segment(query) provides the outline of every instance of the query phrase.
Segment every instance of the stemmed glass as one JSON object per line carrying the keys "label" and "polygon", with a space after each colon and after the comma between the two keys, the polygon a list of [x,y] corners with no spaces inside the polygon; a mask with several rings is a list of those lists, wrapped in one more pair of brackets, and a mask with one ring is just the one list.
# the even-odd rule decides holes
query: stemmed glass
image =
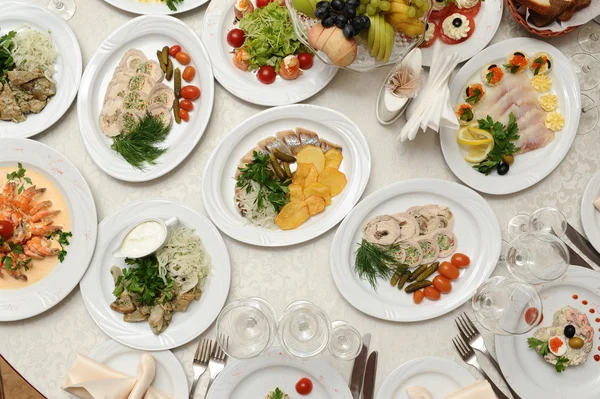
{"label": "stemmed glass", "polygon": [[47,8],[53,11],[62,17],[63,19],[68,20],[73,17],[76,11],[76,4],[74,0],[49,0]]}
{"label": "stemmed glass", "polygon": [[599,116],[599,110],[600,104],[596,104],[593,99],[588,96],[584,94],[581,94],[582,110],[581,110],[579,126],[577,134],[582,135],[586,134],[592,131],[596,126],[598,122]]}
{"label": "stemmed glass", "polygon": [[[600,80],[600,65],[595,57],[589,54],[583,53],[577,53],[570,57],[570,60],[576,72],[582,90],[588,90],[592,89],[598,85]],[[597,51],[594,52],[600,51],[600,47]],[[600,46],[600,42],[597,43]]]}
{"label": "stemmed glass", "polygon": [[[585,52],[592,53],[596,53],[600,52],[600,28],[594,25],[585,25],[579,30],[578,37],[578,41],[581,47]],[[598,23],[597,18],[593,20]]]}
{"label": "stemmed glass", "polygon": [[278,323],[278,334],[280,343],[287,352],[294,356],[301,358],[308,358],[318,355],[326,349],[329,343],[331,335],[331,323],[326,313],[320,308],[311,302],[306,300],[300,300],[291,303],[285,310]]}
{"label": "stemmed glass", "polygon": [[362,348],[361,336],[358,330],[346,322],[340,320],[332,321],[332,327],[329,348],[330,353],[336,358],[343,360],[352,360],[358,356]]}
{"label": "stemmed glass", "polygon": [[539,232],[552,233],[560,237],[565,233],[567,226],[566,220],[563,214],[555,208],[545,207],[537,210],[530,215],[526,213],[520,213],[511,218],[508,225],[508,232],[510,237],[514,238],[526,232]]}

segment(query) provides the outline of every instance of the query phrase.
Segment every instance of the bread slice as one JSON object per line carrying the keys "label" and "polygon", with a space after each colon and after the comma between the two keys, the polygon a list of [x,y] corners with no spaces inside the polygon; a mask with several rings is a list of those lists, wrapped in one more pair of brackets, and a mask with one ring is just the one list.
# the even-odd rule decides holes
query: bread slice
{"label": "bread slice", "polygon": [[558,20],[562,21],[566,21],[570,19],[575,13],[576,12],[582,9],[587,7],[591,4],[591,0],[576,0],[573,5],[568,8],[562,13],[558,16]]}
{"label": "bread slice", "polygon": [[552,23],[556,18],[552,16],[549,17],[544,15],[539,14],[536,12],[530,9],[528,21],[537,27],[543,27],[548,25]]}
{"label": "bread slice", "polygon": [[561,14],[571,6],[575,4],[579,0],[520,0],[520,3],[528,8],[539,15],[547,17],[553,20]]}

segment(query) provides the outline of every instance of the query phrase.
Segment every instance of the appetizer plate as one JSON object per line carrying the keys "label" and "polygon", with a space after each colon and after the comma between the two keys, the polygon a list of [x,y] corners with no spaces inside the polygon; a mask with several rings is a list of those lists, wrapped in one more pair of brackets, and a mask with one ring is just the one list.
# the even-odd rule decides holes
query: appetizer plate
{"label": "appetizer plate", "polygon": [[[229,291],[230,281],[230,265],[228,253],[223,240],[219,232],[206,217],[194,209],[182,203],[159,199],[150,199],[129,204],[106,218],[99,225],[98,249],[92,260],[89,270],[81,281],[80,288],[86,308],[94,320],[105,333],[118,342],[135,349],[153,351],[175,348],[192,340],[201,334],[213,323],[225,302]],[[124,260],[113,258],[112,253],[119,245],[121,236],[130,225],[145,218],[156,217],[164,219],[176,216],[182,225],[195,230],[211,258],[212,269],[211,274],[206,280],[200,300],[191,302],[186,312],[174,312],[171,325],[159,335],[155,335],[147,323],[128,323],[123,321],[123,315],[110,309],[110,305],[115,299],[113,295],[114,282],[109,269],[115,264],[123,268]]]}
{"label": "appetizer plate", "polygon": [[284,352],[282,348],[273,347],[258,357],[246,360],[237,360],[232,362],[220,373],[208,392],[207,399],[254,399],[263,398],[278,386],[285,394],[296,395],[295,384],[302,378],[309,378],[313,383],[313,390],[309,396],[321,399],[353,399],[347,384],[340,374],[330,363],[319,357],[302,360],[291,356]]}
{"label": "appetizer plate", "polygon": [[[487,46],[495,34],[502,19],[503,7],[503,0],[486,0],[482,2],[480,10],[474,19],[475,23],[475,30],[472,35],[468,39],[461,43],[449,45],[441,41],[439,37],[435,40],[440,43],[440,50],[447,53],[459,53],[459,62],[463,62],[468,60]],[[431,66],[435,44],[426,48],[421,48],[423,56],[423,66]],[[443,19],[439,20],[440,25]]]}
{"label": "appetizer plate", "polygon": [[[117,179],[133,182],[140,182],[155,179],[167,173],[179,165],[192,151],[203,135],[211,115],[214,99],[214,82],[210,60],[203,43],[190,27],[174,17],[160,16],[142,16],[131,20],[119,28],[106,39],[92,57],[83,75],[80,94],[77,101],[80,132],[85,147],[92,159],[104,172]],[[111,148],[112,140],[100,130],[99,119],[107,87],[122,56],[129,48],[141,49],[149,60],[156,60],[156,50],[178,43],[188,53],[197,72],[192,84],[199,87],[202,93],[201,97],[194,101],[194,109],[191,113],[189,122],[173,123],[171,132],[163,144],[169,148],[157,161],[156,165],[147,167],[143,170],[136,169]],[[171,86],[171,82],[164,81]]]}
{"label": "appetizer plate", "polygon": [[[155,361],[156,365],[156,374],[152,386],[163,393],[172,395],[177,399],[184,399],[188,397],[188,381],[184,370],[181,364],[171,351],[158,351],[151,354]],[[102,363],[106,366],[125,374],[134,377],[137,375],[137,369],[142,352],[122,345],[112,340],[110,340],[95,348],[89,355],[90,358]]]}
{"label": "appetizer plate", "polygon": [[113,6],[130,13],[151,15],[173,15],[189,11],[201,6],[210,0],[185,0],[181,3],[175,4],[177,10],[175,11],[170,10],[166,4],[158,0],[103,0]]}
{"label": "appetizer plate", "polygon": [[[475,192],[459,184],[447,181],[431,179],[415,179],[398,182],[378,190],[361,201],[348,215],[338,229],[332,243],[330,253],[330,263],[334,281],[339,291],[350,304],[362,312],[381,319],[402,322],[410,322],[431,319],[450,312],[471,298],[479,285],[491,275],[500,253],[501,241],[499,224],[493,211],[485,200]],[[457,241],[457,252],[466,254],[471,260],[470,266],[462,270],[460,277],[452,283],[452,291],[437,301],[424,300],[418,305],[413,302],[413,296],[390,286],[389,282],[379,279],[378,290],[374,291],[368,282],[360,279],[354,270],[355,253],[360,244],[365,224],[375,216],[404,212],[408,207],[427,204],[448,205],[455,218],[453,230]]]}
{"label": "appetizer plate", "polygon": [[[283,246],[301,243],[315,238],[324,233],[340,222],[358,201],[366,186],[370,174],[371,160],[367,142],[357,125],[340,113],[327,108],[311,105],[293,105],[265,110],[246,120],[232,130],[221,142],[213,152],[204,171],[202,186],[203,200],[207,213],[216,225],[226,234],[235,239],[249,244],[263,246]],[[327,207],[324,212],[310,218],[296,229],[285,231],[278,228],[269,229],[252,225],[249,221],[240,215],[234,201],[234,195],[236,182],[234,178],[241,158],[261,140],[282,130],[291,129],[301,127],[314,131],[322,138],[342,146],[343,160],[339,170],[346,175],[348,182],[342,193],[334,198],[332,205]]]}
{"label": "appetizer plate", "polygon": [[420,386],[428,389],[435,398],[441,398],[459,389],[476,381],[476,379],[464,368],[458,364],[448,359],[436,357],[424,357],[411,360],[403,364],[393,371],[384,381],[377,393],[376,399],[410,399],[406,393],[406,388],[412,386]]}
{"label": "appetizer plate", "polygon": [[93,197],[84,178],[73,164],[61,154],[49,147],[36,141],[21,139],[2,139],[0,167],[16,166],[19,161],[25,169],[44,174],[60,192],[68,207],[71,234],[70,245],[66,248],[67,254],[63,262],[58,264],[48,275],[38,282],[17,290],[0,290],[0,321],[13,321],[32,317],[48,310],[57,304],[73,290],[85,273],[95,248],[97,232],[97,215]]}
{"label": "appetizer plate", "polygon": [[452,105],[457,103],[465,86],[475,74],[479,75],[481,68],[492,62],[505,62],[505,57],[512,51],[522,50],[530,54],[543,51],[549,53],[553,59],[553,71],[549,73],[553,83],[553,90],[557,96],[559,105],[558,109],[566,119],[565,127],[557,133],[553,141],[545,147],[515,157],[515,162],[506,175],[501,176],[494,172],[487,176],[472,168],[472,164],[465,161],[456,138],[456,130],[443,128],[440,135],[441,146],[446,162],[455,175],[465,184],[478,191],[490,194],[510,194],[527,188],[537,183],[553,171],[565,157],[571,146],[577,132],[581,108],[580,89],[576,74],[568,59],[556,48],[544,42],[528,38],[515,38],[498,43],[487,48],[468,61],[454,78],[450,86],[450,98]]}
{"label": "appetizer plate", "polygon": [[235,96],[243,100],[254,104],[266,106],[275,106],[293,104],[304,100],[320,92],[333,78],[337,72],[337,68],[326,65],[315,56],[312,67],[295,80],[287,81],[278,76],[275,82],[270,85],[266,85],[258,81],[255,73],[241,70],[234,66],[232,62],[232,48],[227,42],[227,32],[234,27],[235,16],[233,9],[235,1],[231,0],[224,0],[210,3],[205,14],[202,35],[214,66],[214,73],[216,78],[223,87]]}
{"label": "appetizer plate", "polygon": [[600,172],[594,175],[588,184],[584,192],[582,199],[580,212],[582,225],[586,236],[595,249],[600,252],[600,212],[594,207],[593,203],[600,195]]}
{"label": "appetizer plate", "polygon": [[[594,344],[586,362],[578,366],[570,367],[561,373],[557,373],[552,365],[546,363],[543,359],[535,350],[528,347],[527,338],[533,336],[535,329],[526,335],[506,336],[496,336],[495,345],[499,364],[509,384],[523,398],[569,399],[573,398],[586,399],[596,398],[600,396],[600,375],[598,371],[598,364],[593,357],[596,352],[597,340],[600,323],[595,321],[600,311],[600,274],[585,268],[577,266],[570,266],[565,275],[560,279],[554,282],[539,286],[538,292],[543,302],[543,320],[540,327],[551,326],[554,313],[564,306],[570,306],[577,309],[588,316],[590,324],[594,329]],[[590,308],[595,308],[595,313],[588,312]],[[588,301],[589,305],[582,305],[583,300]],[[574,295],[578,295],[578,299],[573,299]]]}
{"label": "appetizer plate", "polygon": [[25,138],[33,136],[47,129],[55,123],[66,113],[73,101],[78,91],[82,73],[82,58],[80,48],[77,39],[69,26],[60,16],[45,8],[33,4],[21,2],[3,2],[0,17],[0,36],[27,25],[36,30],[50,33],[56,50],[59,54],[54,65],[56,71],[52,77],[56,84],[56,94],[50,98],[46,107],[38,114],[28,114],[26,121],[19,123],[15,123],[7,121],[0,121],[0,138]]}

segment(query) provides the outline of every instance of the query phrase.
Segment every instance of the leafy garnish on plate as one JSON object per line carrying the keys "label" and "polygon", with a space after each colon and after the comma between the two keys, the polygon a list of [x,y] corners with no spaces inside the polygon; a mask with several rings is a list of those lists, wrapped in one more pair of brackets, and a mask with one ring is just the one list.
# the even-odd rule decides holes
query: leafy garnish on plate
{"label": "leafy garnish on plate", "polygon": [[[473,105],[479,102],[483,94],[481,90],[477,87],[472,90],[472,94],[468,97],[466,98],[466,102],[472,105]],[[473,116],[471,111],[471,118]],[[462,119],[462,114],[461,117]]]}
{"label": "leafy garnish on plate", "polygon": [[157,117],[149,115],[144,115],[139,122],[130,128],[126,128],[117,136],[113,138],[112,149],[117,152],[130,164],[135,168],[142,170],[146,164],[155,165],[157,160],[163,153],[167,151],[168,147],[158,147],[167,137],[171,129],[171,125],[166,125]]}
{"label": "leafy garnish on plate", "polygon": [[[469,108],[465,108],[461,115],[460,116],[460,120],[469,122],[468,121],[472,120],[474,116],[472,110]],[[468,102],[468,99],[467,100]]]}
{"label": "leafy garnish on plate", "polygon": [[[527,339],[529,348],[534,349],[543,357],[547,356],[550,352],[549,346],[549,342],[537,339],[533,337]],[[563,356],[561,356],[556,358],[555,370],[560,373],[566,369],[566,365],[569,363],[569,359]]]}
{"label": "leafy garnish on plate", "polygon": [[13,39],[16,35],[16,31],[11,31],[1,37],[0,38],[0,82],[4,82],[7,72],[13,70],[15,66],[14,60],[11,53],[14,47]]}
{"label": "leafy garnish on plate", "polygon": [[515,65],[507,63],[503,65],[506,69],[510,71],[511,74],[516,74],[519,70],[520,66],[519,65]]}
{"label": "leafy garnish on plate", "polygon": [[278,387],[273,391],[271,393],[269,399],[283,399],[288,395],[285,395]]}
{"label": "leafy garnish on plate", "polygon": [[58,230],[45,237],[48,239],[57,238],[57,241],[61,248],[57,255],[60,262],[63,263],[64,259],[67,254],[65,247],[70,245],[69,238],[73,236],[71,232],[63,232],[62,230]]}
{"label": "leafy garnish on plate", "polygon": [[389,246],[383,246],[371,243],[363,238],[355,254],[355,260],[354,269],[360,279],[367,280],[375,291],[377,290],[377,278],[388,279],[397,271],[401,271],[403,267],[405,272],[407,267],[401,264],[394,255],[400,249],[399,244],[393,244]]}
{"label": "leafy garnish on plate", "polygon": [[143,305],[150,306],[155,305],[162,295],[164,303],[172,298],[174,282],[169,276],[166,277],[167,283],[165,283],[160,275],[157,258],[153,255],[149,255],[144,257],[136,259],[125,258],[125,263],[134,267],[122,269],[122,275],[118,277],[113,291],[113,295],[118,298],[125,290],[133,294],[139,295],[139,302]]}
{"label": "leafy garnish on plate", "polygon": [[169,9],[173,11],[177,11],[175,4],[179,4],[183,3],[183,0],[164,0]]}
{"label": "leafy garnish on plate", "polygon": [[517,153],[521,149],[515,146],[514,141],[518,140],[520,136],[518,134],[519,130],[515,116],[511,111],[509,118],[508,125],[506,126],[499,122],[495,121],[488,115],[486,119],[482,119],[478,120],[479,128],[489,132],[494,137],[494,148],[488,154],[486,160],[472,167],[487,176],[496,169],[503,160],[503,156]]}
{"label": "leafy garnish on plate", "polygon": [[19,161],[18,166],[18,170],[7,174],[6,177],[8,181],[15,181],[18,185],[18,194],[21,194],[25,187],[25,183],[26,184],[32,185],[32,180],[28,177],[25,176],[27,170],[23,168],[21,163]]}
{"label": "leafy garnish on plate", "polygon": [[544,64],[544,61],[542,57],[539,57],[534,60],[534,63],[537,63],[537,65],[534,71],[534,76],[536,76],[538,75],[542,65]]}

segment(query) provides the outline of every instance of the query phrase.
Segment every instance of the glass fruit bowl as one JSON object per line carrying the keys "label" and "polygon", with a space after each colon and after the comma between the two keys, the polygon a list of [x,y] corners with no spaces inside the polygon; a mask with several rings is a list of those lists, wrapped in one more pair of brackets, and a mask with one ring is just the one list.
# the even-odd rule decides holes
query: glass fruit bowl
{"label": "glass fruit bowl", "polygon": [[398,63],[415,47],[422,42],[426,23],[432,8],[432,0],[284,0],[289,11],[296,36],[326,64],[358,72],[366,72],[378,67]]}

